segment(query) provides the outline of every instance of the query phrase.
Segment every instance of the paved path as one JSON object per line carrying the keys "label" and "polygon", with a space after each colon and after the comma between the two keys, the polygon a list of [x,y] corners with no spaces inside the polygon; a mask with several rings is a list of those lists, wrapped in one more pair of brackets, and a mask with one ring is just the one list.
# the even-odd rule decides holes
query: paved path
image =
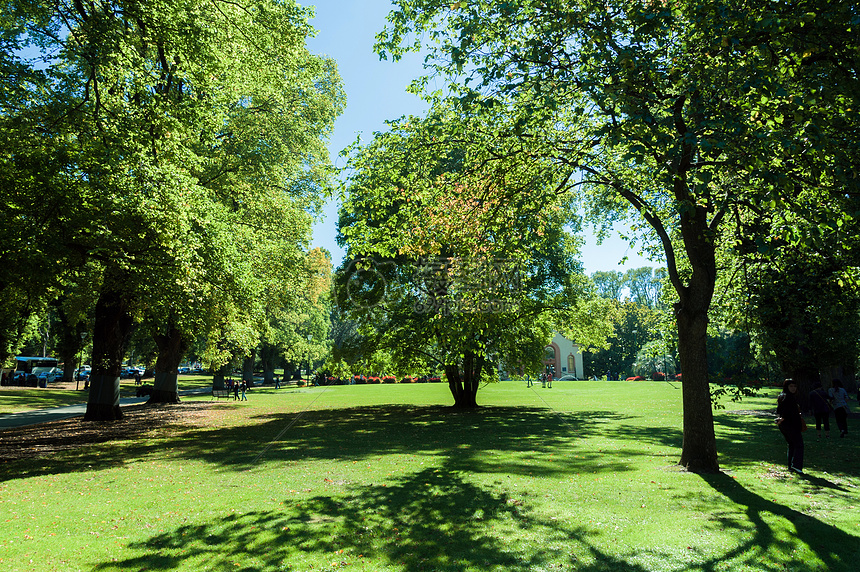
{"label": "paved path", "polygon": [[[76,404],[52,408],[0,415],[0,430],[41,423],[85,415],[86,409],[86,403]],[[132,405],[146,402],[150,397],[133,397],[120,399],[120,406]],[[179,391],[179,395],[206,394],[211,392],[211,388],[203,388]]]}

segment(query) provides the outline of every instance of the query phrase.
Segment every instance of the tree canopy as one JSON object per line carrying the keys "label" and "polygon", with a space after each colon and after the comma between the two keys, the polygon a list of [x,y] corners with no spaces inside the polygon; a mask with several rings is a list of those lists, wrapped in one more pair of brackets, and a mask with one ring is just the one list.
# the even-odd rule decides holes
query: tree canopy
{"label": "tree canopy", "polygon": [[[324,143],[345,101],[334,61],[308,53],[304,39],[313,32],[307,21],[311,13],[292,2],[201,2],[192,0],[161,3],[37,4],[8,2],[15,19],[4,22],[3,39],[15,49],[2,65],[17,72],[18,86],[4,92],[0,134],[12,142],[0,151],[15,170],[10,202],[17,211],[14,225],[29,225],[44,217],[29,196],[40,176],[39,194],[56,212],[38,233],[28,229],[31,268],[48,256],[61,269],[93,263],[103,268],[94,340],[94,386],[116,383],[121,353],[116,347],[102,348],[101,342],[122,343],[131,324],[145,315],[181,330],[211,335],[214,360],[231,350],[254,347],[265,324],[262,292],[302,261],[312,220],[332,173]],[[24,58],[21,48],[42,49],[43,61]],[[3,252],[12,252],[16,236],[4,237]]]}
{"label": "tree canopy", "polygon": [[364,342],[396,351],[395,358],[403,368],[428,363],[444,368],[457,406],[474,407],[479,380],[496,377],[497,369],[535,371],[553,329],[576,334],[578,340],[594,334],[597,320],[583,294],[587,283],[575,258],[576,240],[564,230],[577,221],[561,197],[524,212],[491,196],[476,197],[470,190],[473,185],[494,184],[500,189],[552,187],[558,182],[545,177],[549,173],[536,168],[527,178],[515,171],[507,180],[502,172],[491,184],[481,174],[462,170],[474,157],[475,147],[461,148],[460,139],[464,132],[489,129],[488,125],[455,116],[447,106],[439,106],[423,118],[410,117],[392,123],[389,132],[378,134],[369,145],[354,150],[339,227],[348,260],[340,275],[339,303],[358,311],[366,322]]}

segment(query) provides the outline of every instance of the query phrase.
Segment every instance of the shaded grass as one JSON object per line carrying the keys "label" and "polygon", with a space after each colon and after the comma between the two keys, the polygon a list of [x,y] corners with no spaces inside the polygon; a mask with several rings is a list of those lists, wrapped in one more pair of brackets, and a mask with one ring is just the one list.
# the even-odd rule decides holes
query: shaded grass
{"label": "shaded grass", "polygon": [[808,442],[809,478],[797,478],[782,470],[784,445],[770,418],[748,413],[773,409],[773,395],[743,402],[743,415],[728,410],[716,412],[723,475],[697,476],[677,469],[681,439],[680,390],[668,384],[574,382],[546,390],[508,382],[482,389],[478,399],[487,406],[464,414],[439,405],[451,400],[442,384],[252,390],[249,402],[208,404],[203,414],[115,441],[0,465],[0,562],[6,570],[452,570],[761,570],[855,570],[860,529],[857,507],[858,463],[854,441]]}

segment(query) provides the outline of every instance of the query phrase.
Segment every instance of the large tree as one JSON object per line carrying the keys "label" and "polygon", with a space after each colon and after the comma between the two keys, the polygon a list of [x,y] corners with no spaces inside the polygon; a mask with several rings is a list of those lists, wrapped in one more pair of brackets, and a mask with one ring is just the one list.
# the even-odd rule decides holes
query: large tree
{"label": "large tree", "polygon": [[[471,161],[470,153],[459,146],[461,134],[488,125],[454,117],[448,107],[440,105],[423,118],[409,118],[392,123],[390,132],[378,134],[370,144],[354,152],[339,228],[349,256],[340,277],[339,302],[355,310],[366,322],[363,331],[368,353],[379,346],[392,351],[398,366],[407,371],[429,362],[444,370],[457,408],[477,407],[476,395],[482,379],[495,376],[496,368],[536,370],[554,327],[586,344],[599,328],[599,316],[582,296],[587,282],[575,260],[576,240],[564,230],[567,225],[576,226],[576,219],[562,196],[526,212],[497,199],[483,200],[472,197],[469,187],[480,183],[481,173],[464,173],[461,167]],[[499,172],[492,183],[504,192],[558,185],[549,172],[536,169],[526,176],[516,171],[509,178]]]}
{"label": "large tree", "polygon": [[[264,320],[258,300],[268,271],[307,245],[310,218],[330,174],[325,140],[344,101],[333,61],[309,54],[303,43],[312,30],[306,22],[311,12],[291,2],[207,2],[178,0],[165,3],[115,2],[42,5],[13,2],[9,4],[24,24],[16,30],[18,42],[43,47],[52,57],[23,91],[29,98],[3,110],[13,119],[29,117],[28,132],[64,144],[61,175],[73,184],[61,185],[59,175],[42,189],[49,201],[67,200],[52,230],[67,258],[73,254],[101,265],[100,293],[95,316],[93,382],[86,419],[110,419],[120,415],[116,399],[123,345],[135,320],[152,312],[162,321],[164,352],[172,357],[157,368],[170,375],[188,332],[202,322],[229,337],[241,337],[240,347],[254,347]],[[166,376],[163,390],[170,398],[176,383]],[[48,153],[38,157],[47,164]]]}
{"label": "large tree", "polygon": [[[826,197],[858,184],[852,177],[858,147],[856,2],[763,2],[755,5],[745,1],[599,2],[591,0],[439,2],[435,0],[399,0],[389,19],[392,25],[379,36],[378,52],[396,57],[427,40],[431,68],[449,81],[451,96],[465,115],[505,109],[510,118],[493,129],[496,141],[478,167],[485,173],[495,165],[509,172],[514,160],[526,169],[539,162],[554,161],[560,173],[569,173],[570,189],[581,183],[594,216],[615,218],[619,212],[633,213],[649,248],[662,248],[670,281],[678,297],[675,306],[679,352],[683,376],[684,435],[680,463],[693,471],[719,470],[708,380],[706,334],[717,271],[715,254],[721,226],[729,214],[767,201],[780,208],[799,206],[800,188]],[[487,137],[475,137],[476,144],[488,147]]]}

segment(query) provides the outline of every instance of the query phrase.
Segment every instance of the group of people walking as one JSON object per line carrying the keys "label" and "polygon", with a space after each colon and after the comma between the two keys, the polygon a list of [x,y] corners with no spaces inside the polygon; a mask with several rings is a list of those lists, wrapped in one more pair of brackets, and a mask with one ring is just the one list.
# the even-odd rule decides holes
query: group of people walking
{"label": "group of people walking", "polygon": [[820,382],[816,383],[815,387],[810,394],[810,401],[816,421],[816,429],[819,440],[822,435],[821,431],[823,426],[825,439],[830,437],[830,411],[833,411],[837,427],[840,432],[840,437],[844,438],[848,432],[847,423],[848,409],[848,394],[839,379],[835,379],[831,388],[825,392]]}
{"label": "group of people walking", "polygon": [[[782,390],[777,399],[777,415],[776,422],[788,445],[788,469],[802,475],[804,460],[804,443],[802,433],[807,429],[797,397],[797,383],[792,379],[785,379]],[[834,379],[831,387],[826,392],[818,380],[809,395],[810,404],[815,417],[818,439],[821,439],[823,426],[825,439],[830,437],[829,417],[832,409],[841,438],[846,437],[848,433],[847,420],[849,411],[848,404],[848,394],[839,379]]]}

